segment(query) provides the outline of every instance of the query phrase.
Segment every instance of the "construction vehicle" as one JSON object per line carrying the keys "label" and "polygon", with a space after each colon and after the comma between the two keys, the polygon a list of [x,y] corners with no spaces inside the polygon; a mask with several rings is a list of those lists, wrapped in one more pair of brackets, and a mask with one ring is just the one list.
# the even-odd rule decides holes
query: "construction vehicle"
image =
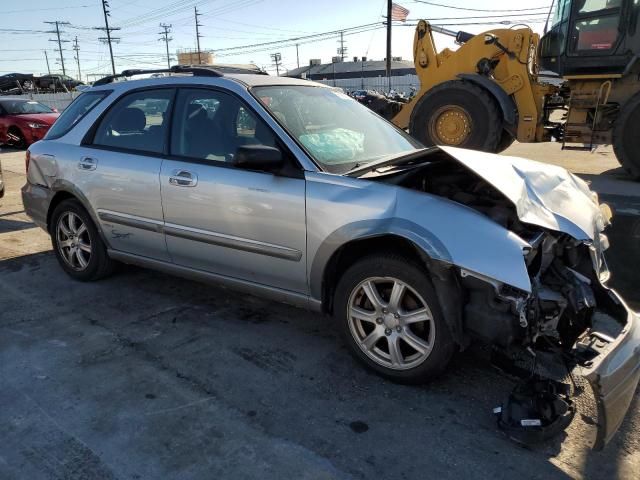
{"label": "construction vehicle", "polygon": [[[559,141],[564,149],[591,150],[598,145],[611,144],[620,163],[635,179],[640,180],[640,53],[640,0],[555,0],[550,11],[551,26],[541,38],[528,27],[495,29],[478,35],[452,31],[420,21],[417,26],[414,39],[414,60],[421,87],[417,95],[392,118],[393,122],[427,145],[450,145],[492,152],[504,151],[514,140],[525,143]],[[437,52],[432,32],[454,36],[461,47],[454,51],[447,49]],[[557,76],[558,82],[545,82],[540,72],[551,72]]]}

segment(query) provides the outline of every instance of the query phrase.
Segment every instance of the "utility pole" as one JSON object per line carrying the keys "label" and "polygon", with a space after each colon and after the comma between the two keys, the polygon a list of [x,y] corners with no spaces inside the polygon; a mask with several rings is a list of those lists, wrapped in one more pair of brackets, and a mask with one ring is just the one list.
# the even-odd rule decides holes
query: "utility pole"
{"label": "utility pole", "polygon": [[340,46],[337,51],[338,55],[340,55],[341,59],[343,62],[347,51],[347,47],[345,47],[344,33],[342,30],[340,33],[340,41],[339,39]]}
{"label": "utility pole", "polygon": [[280,53],[275,53],[270,55],[276,67],[277,75],[277,76],[281,76],[279,74],[279,68],[281,64],[281,60],[282,58]]}
{"label": "utility pole", "polygon": [[47,52],[48,51],[44,50],[45,59],[46,61],[47,69],[49,76],[51,73],[48,58]]}
{"label": "utility pole", "polygon": [[387,30],[386,53],[386,73],[388,84],[388,91],[392,90],[391,89],[391,50],[392,28],[392,0],[387,0]]}
{"label": "utility pole", "polygon": [[171,68],[170,62],[169,45],[169,41],[173,39],[168,36],[171,30],[172,25],[170,24],[161,23],[159,27],[163,29],[163,32],[159,32],[159,34],[163,37],[158,40],[164,41],[166,45],[166,49],[167,63],[168,68]]}
{"label": "utility pole", "polygon": [[75,52],[75,59],[77,63],[78,72],[78,76],[77,77],[80,82],[81,80],[81,73],[79,55],[80,48],[78,44],[78,39],[76,35],[74,42],[73,49]]}
{"label": "utility pole", "polygon": [[120,27],[110,27],[108,22],[108,18],[110,15],[109,5],[108,0],[101,0],[102,4],[105,23],[105,27],[95,27],[96,30],[101,30],[106,32],[106,38],[103,37],[98,39],[107,43],[109,47],[110,57],[112,68],[112,74],[115,75],[116,73],[113,53],[112,46],[112,42],[116,42],[120,40],[118,38],[110,36],[112,31],[120,30]]}
{"label": "utility pole", "polygon": [[48,41],[57,42],[58,46],[58,50],[60,57],[60,61],[62,68],[63,75],[66,75],[66,71],[64,61],[64,57],[62,47],[62,43],[70,42],[67,40],[62,40],[60,34],[60,25],[69,25],[69,22],[55,21],[46,21],[48,22],[43,22],[48,24],[55,25],[55,31],[50,31],[46,33],[55,33],[57,37],[57,40],[53,39],[49,39]]}
{"label": "utility pole", "polygon": [[196,33],[197,48],[198,58],[198,64],[200,65],[202,64],[201,55],[200,42],[200,38],[202,37],[199,33],[199,27],[203,26],[203,25],[199,23],[199,19],[198,19],[202,14],[198,13],[197,7],[194,6],[195,21]]}
{"label": "utility pole", "polygon": [[389,88],[389,91],[391,91],[391,11],[393,7],[393,3],[391,0],[387,0],[387,84]]}
{"label": "utility pole", "polygon": [[297,64],[297,68],[300,68],[299,59],[299,44],[296,44],[296,54]]}

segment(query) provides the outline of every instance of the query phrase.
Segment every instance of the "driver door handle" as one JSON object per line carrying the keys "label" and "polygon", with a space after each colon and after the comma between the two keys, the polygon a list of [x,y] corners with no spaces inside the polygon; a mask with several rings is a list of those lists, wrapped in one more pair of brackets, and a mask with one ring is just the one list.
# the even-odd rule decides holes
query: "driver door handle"
{"label": "driver door handle", "polygon": [[185,187],[193,187],[197,185],[197,176],[195,173],[185,170],[180,169],[178,170],[174,170],[169,178],[169,182],[171,185]]}

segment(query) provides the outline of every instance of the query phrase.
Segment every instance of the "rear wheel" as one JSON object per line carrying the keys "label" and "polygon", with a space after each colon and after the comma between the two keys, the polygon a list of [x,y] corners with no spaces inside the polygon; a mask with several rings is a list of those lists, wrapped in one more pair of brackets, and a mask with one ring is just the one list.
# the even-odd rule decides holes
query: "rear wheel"
{"label": "rear wheel", "polygon": [[341,327],[346,342],[354,356],[376,372],[392,380],[404,383],[422,383],[443,371],[453,354],[455,346],[441,312],[437,297],[426,272],[410,261],[393,255],[373,255],[357,262],[344,273],[337,286],[334,307],[334,314]]}
{"label": "rear wheel", "polygon": [[83,281],[91,281],[100,279],[108,275],[113,271],[114,261],[109,258],[104,244],[90,216],[77,200],[69,199],[61,202],[55,209],[52,215],[50,232],[55,253],[60,264],[67,274],[75,279]]}
{"label": "rear wheel", "polygon": [[431,89],[417,104],[411,120],[410,133],[417,139],[427,146],[436,145],[446,145],[492,152],[496,152],[502,138],[503,126],[502,116],[494,99],[483,89],[471,83],[459,80],[445,82]]}
{"label": "rear wheel", "polygon": [[636,180],[640,180],[640,136],[637,132],[637,127],[640,123],[640,94],[636,94],[627,104],[623,106],[619,115],[614,124],[613,131],[613,148],[617,158],[625,170]]}

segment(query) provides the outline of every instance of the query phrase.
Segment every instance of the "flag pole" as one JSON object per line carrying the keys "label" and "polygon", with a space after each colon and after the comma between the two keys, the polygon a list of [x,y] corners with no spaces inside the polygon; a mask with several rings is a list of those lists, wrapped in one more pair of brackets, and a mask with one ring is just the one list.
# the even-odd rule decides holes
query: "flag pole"
{"label": "flag pole", "polygon": [[388,88],[389,93],[391,90],[391,56],[392,20],[392,0],[387,0],[387,29],[386,52],[386,72]]}

